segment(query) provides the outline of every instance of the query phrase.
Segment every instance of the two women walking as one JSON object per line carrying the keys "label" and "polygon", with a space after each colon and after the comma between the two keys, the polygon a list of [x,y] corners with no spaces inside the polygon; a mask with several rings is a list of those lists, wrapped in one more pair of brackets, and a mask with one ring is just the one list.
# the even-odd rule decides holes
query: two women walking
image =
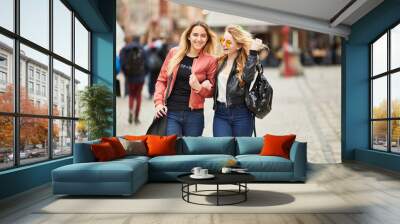
{"label": "two women walking", "polygon": [[187,28],[181,35],[179,46],[170,50],[164,62],[156,83],[154,98],[157,117],[167,116],[167,135],[175,134],[179,136],[201,136],[204,128],[204,99],[214,97],[214,110],[213,135],[217,137],[222,136],[252,136],[254,117],[245,105],[245,94],[255,76],[258,59],[258,53],[264,46],[260,40],[252,38],[250,33],[236,25],[227,26],[224,34],[220,39],[221,55],[216,56],[217,38],[214,32],[204,22],[196,22]]}

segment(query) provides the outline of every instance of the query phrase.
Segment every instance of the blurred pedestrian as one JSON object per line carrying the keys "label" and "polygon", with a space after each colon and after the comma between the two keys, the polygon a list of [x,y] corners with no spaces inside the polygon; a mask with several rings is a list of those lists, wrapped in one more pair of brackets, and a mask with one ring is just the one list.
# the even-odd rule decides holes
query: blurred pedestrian
{"label": "blurred pedestrian", "polygon": [[148,45],[147,44],[146,50],[147,54],[147,58],[146,62],[149,74],[148,85],[149,98],[152,99],[154,94],[155,88],[155,84],[157,80],[159,74],[164,60],[166,55],[165,50],[166,52],[166,44],[160,39],[156,39]]}
{"label": "blurred pedestrian", "polygon": [[[212,30],[204,22],[196,22],[189,26],[182,34],[180,38],[179,46],[171,49],[168,54],[164,62],[155,87],[154,101],[156,109],[156,117],[167,116],[167,135],[175,134],[179,136],[201,136],[204,128],[204,102],[206,97],[212,97],[214,82],[214,77],[217,67],[217,59],[213,56],[216,43],[216,36]],[[203,87],[201,83],[205,81],[209,83],[208,88]],[[170,82],[170,91],[166,93],[168,82]]]}
{"label": "blurred pedestrian", "polygon": [[[126,45],[121,49],[120,53],[121,69],[125,76],[125,81],[126,79],[129,95],[129,116],[128,121],[131,125],[133,116],[135,124],[140,123],[139,116],[141,105],[142,96],[141,94],[144,82],[145,76],[147,74],[146,57],[145,51],[139,41],[139,37],[126,37]],[[134,104],[136,101],[136,106],[134,110]]]}

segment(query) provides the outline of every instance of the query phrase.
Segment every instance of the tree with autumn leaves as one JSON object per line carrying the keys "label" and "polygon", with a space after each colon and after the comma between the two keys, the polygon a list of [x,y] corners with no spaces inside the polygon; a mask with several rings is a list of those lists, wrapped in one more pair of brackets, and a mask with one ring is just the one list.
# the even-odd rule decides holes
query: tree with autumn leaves
{"label": "tree with autumn leaves", "polygon": [[[26,145],[33,145],[42,144],[43,146],[47,143],[48,135],[48,119],[46,118],[20,117],[20,148],[24,149]],[[13,147],[13,116],[0,116],[0,137],[0,147],[12,149]],[[29,95],[24,87],[20,87],[20,111],[24,114],[47,115],[49,107],[41,105],[36,105],[29,99]],[[0,94],[0,107],[2,112],[13,112],[14,102],[14,90],[13,85],[8,85],[5,92]],[[58,138],[59,134],[59,128],[55,123],[53,126],[53,138]],[[59,110],[54,110],[55,115],[59,114]]]}
{"label": "tree with autumn leaves", "polygon": [[[379,122],[374,122],[373,128],[374,138],[382,138],[386,139],[387,133],[387,122],[383,122],[382,120],[381,122],[377,121]],[[388,117],[387,108],[387,101],[385,100],[381,101],[379,105],[375,107],[373,107],[373,118],[386,118]],[[397,141],[400,137],[400,122],[398,121],[392,121],[392,142]],[[400,117],[400,100],[396,99],[392,101],[391,109],[392,111],[391,117]]]}

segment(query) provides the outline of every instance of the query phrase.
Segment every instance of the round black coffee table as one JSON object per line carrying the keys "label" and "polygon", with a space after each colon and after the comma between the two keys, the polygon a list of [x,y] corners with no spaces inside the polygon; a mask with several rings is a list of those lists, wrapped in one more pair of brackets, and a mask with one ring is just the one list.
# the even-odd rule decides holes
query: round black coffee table
{"label": "round black coffee table", "polygon": [[[181,182],[183,187],[181,188],[182,194],[182,199],[187,202],[190,203],[202,205],[217,205],[217,206],[238,204],[247,200],[247,193],[249,190],[246,184],[255,180],[255,178],[253,175],[246,173],[231,173],[225,174],[219,173],[213,174],[215,177],[211,179],[194,179],[190,177],[191,173],[188,174],[183,174],[178,176],[177,180]],[[207,204],[197,203],[190,200],[190,196],[216,197],[216,204]],[[220,203],[221,197],[229,197],[232,196],[241,196],[239,200],[229,203]],[[216,190],[198,190],[196,185],[216,185]],[[238,186],[238,190],[228,190],[220,189],[220,185],[234,185]],[[190,191],[190,186],[195,185],[195,191]],[[204,193],[215,192],[215,194],[206,194]]]}

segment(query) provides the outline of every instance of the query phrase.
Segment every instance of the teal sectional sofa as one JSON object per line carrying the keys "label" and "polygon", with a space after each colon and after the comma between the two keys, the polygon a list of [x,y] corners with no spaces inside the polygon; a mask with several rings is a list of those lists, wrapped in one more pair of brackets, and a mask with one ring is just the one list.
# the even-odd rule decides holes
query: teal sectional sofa
{"label": "teal sectional sofa", "polygon": [[193,167],[199,166],[208,169],[212,172],[219,172],[228,160],[235,159],[242,168],[247,168],[249,172],[255,176],[257,182],[305,182],[307,170],[307,143],[293,142],[290,153],[290,159],[273,156],[258,156],[263,145],[263,137],[183,137],[177,139],[177,155],[152,157],[140,156],[128,156],[121,159],[105,162],[96,162],[90,148],[91,144],[99,143],[99,141],[92,141],[75,144],[74,163],[52,170],[52,185],[54,194],[81,195],[132,195],[142,186],[148,182],[176,181],[176,177],[181,174],[190,172]]}

